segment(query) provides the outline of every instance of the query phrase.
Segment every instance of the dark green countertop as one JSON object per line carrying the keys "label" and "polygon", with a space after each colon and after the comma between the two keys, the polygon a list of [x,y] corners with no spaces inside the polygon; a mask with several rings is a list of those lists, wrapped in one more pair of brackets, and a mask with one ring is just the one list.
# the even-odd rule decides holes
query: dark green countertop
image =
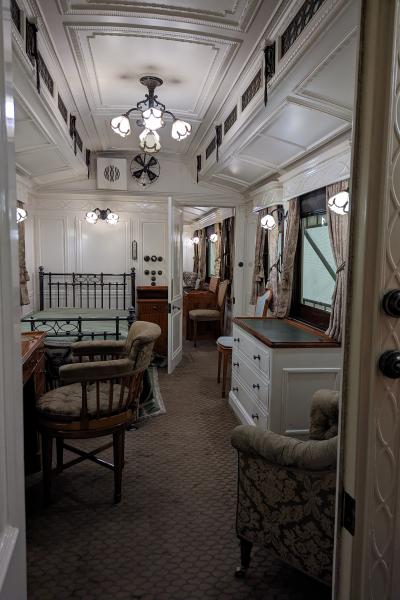
{"label": "dark green countertop", "polygon": [[293,321],[289,319],[261,318],[237,317],[232,321],[237,325],[253,335],[262,342],[271,347],[338,347],[341,346],[323,333],[304,324]]}

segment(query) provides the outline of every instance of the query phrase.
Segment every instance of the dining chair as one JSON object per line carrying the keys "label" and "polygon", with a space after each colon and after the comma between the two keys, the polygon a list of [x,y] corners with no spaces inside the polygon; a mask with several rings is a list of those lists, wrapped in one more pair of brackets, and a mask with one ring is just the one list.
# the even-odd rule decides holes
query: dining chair
{"label": "dining chair", "polygon": [[220,335],[222,329],[224,316],[226,295],[229,284],[229,280],[225,280],[219,284],[217,296],[217,305],[216,309],[194,309],[189,312],[189,318],[193,323],[193,335],[194,347],[197,347],[197,326],[198,322],[217,322]]}
{"label": "dining chair", "polygon": [[[162,332],[159,326],[152,323],[136,322],[136,331],[128,355],[117,355],[122,348],[121,344],[112,347],[101,344],[102,360],[94,360],[94,346],[84,342],[77,348],[82,362],[84,344],[89,355],[90,361],[63,365],[59,370],[62,387],[51,390],[39,398],[36,407],[36,422],[42,441],[43,482],[44,504],[49,504],[51,499],[51,483],[54,475],[86,459],[108,468],[114,471],[114,500],[116,504],[121,500],[122,472],[124,464],[124,452],[125,430],[136,419],[144,372],[150,364],[154,344]],[[86,451],[66,443],[66,439],[87,439],[101,437],[111,435],[113,440],[94,450]],[[98,453],[113,446],[113,463],[97,457]],[[63,457],[64,448],[79,456],[64,464]],[[53,470],[53,439],[56,439],[57,459],[57,468]],[[111,351],[116,352],[117,358],[107,359]],[[101,354],[98,342],[92,342],[97,345],[96,354]]]}

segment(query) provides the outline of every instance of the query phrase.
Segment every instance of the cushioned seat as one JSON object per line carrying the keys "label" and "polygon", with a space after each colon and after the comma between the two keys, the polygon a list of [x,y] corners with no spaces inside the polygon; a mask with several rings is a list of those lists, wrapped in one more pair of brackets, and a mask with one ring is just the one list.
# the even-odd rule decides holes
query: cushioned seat
{"label": "cushioned seat", "polygon": [[194,309],[189,312],[189,316],[191,319],[200,320],[220,320],[221,316],[221,312],[217,310],[207,309]]}
{"label": "cushioned seat", "polygon": [[233,337],[227,336],[220,336],[217,340],[217,344],[222,346],[226,348],[233,348]]}
{"label": "cushioned seat", "polygon": [[[47,418],[52,418],[65,421],[79,420],[81,416],[82,404],[82,387],[80,383],[76,383],[54,389],[43,395],[38,401],[36,407],[38,412]],[[89,417],[106,416],[110,414],[109,400],[110,396],[110,382],[101,382],[99,385],[99,413],[97,413],[96,392],[96,384],[87,385],[87,404]],[[112,406],[111,413],[119,411],[121,386],[116,383],[113,387]],[[125,387],[123,402],[127,399],[129,389]]]}

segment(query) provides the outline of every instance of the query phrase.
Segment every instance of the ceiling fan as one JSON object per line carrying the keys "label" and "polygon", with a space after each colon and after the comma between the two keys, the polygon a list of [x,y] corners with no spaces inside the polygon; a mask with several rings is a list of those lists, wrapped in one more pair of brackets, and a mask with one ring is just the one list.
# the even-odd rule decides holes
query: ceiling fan
{"label": "ceiling fan", "polygon": [[146,153],[142,153],[135,156],[132,160],[130,166],[130,171],[132,176],[141,187],[146,187],[155,182],[159,178],[160,172],[160,165],[158,160],[153,156]]}

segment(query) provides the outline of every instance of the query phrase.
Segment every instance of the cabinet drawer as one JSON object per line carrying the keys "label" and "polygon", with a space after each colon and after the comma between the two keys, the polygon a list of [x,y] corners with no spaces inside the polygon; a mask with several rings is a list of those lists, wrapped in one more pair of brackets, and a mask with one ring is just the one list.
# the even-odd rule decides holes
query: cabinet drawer
{"label": "cabinet drawer", "polygon": [[269,400],[270,390],[269,381],[266,379],[265,374],[251,366],[239,351],[235,350],[234,349],[232,357],[232,373],[236,376],[240,383],[250,390],[251,394],[255,396],[257,403],[267,411],[269,410]]}
{"label": "cabinet drawer", "polygon": [[231,390],[244,411],[248,415],[248,419],[253,421],[255,425],[258,425],[264,428],[267,428],[269,420],[268,413],[258,405],[255,399],[243,385],[238,377],[232,374],[232,385]]}
{"label": "cabinet drawer", "polygon": [[234,325],[233,330],[233,337],[234,341],[233,348],[241,352],[254,367],[256,371],[263,373],[269,380],[270,376],[270,353],[266,346],[257,341],[255,338],[247,334],[240,328]]}

